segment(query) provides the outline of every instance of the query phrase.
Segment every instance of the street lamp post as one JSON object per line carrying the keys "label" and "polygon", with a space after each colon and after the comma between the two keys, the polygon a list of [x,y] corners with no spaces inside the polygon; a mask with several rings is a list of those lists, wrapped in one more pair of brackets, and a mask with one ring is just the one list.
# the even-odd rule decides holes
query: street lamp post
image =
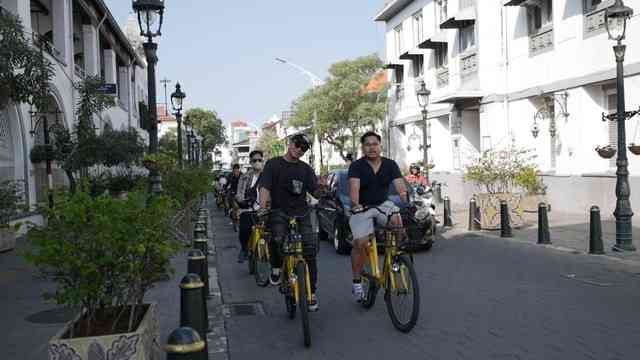
{"label": "street lamp post", "polygon": [[[143,45],[147,61],[148,82],[149,126],[149,154],[156,154],[158,151],[158,127],[156,103],[156,81],[155,66],[157,62],[157,43],[153,43],[153,38],[161,35],[161,30],[163,21],[164,7],[164,0],[133,0],[133,10],[137,13],[141,36],[145,36],[147,40]],[[162,191],[160,175],[156,169],[151,169],[149,174],[150,186],[150,190],[152,194],[158,194]]]}
{"label": "street lamp post", "polygon": [[627,115],[625,110],[624,87],[624,70],[623,65],[626,47],[620,42],[625,38],[626,23],[633,13],[631,8],[624,6],[622,0],[616,0],[615,4],[607,9],[605,15],[606,19],[605,24],[610,39],[617,43],[613,47],[616,60],[616,67],[617,111],[616,115],[617,125],[617,169],[616,174],[617,178],[615,194],[617,199],[614,214],[616,221],[616,243],[613,248],[614,251],[635,251],[635,247],[632,243],[632,225],[631,220],[633,213],[629,200],[630,194],[628,163],[626,148],[626,139],[625,126]]}
{"label": "street lamp post", "polygon": [[173,109],[174,109],[177,123],[177,136],[178,158],[178,164],[179,168],[183,168],[183,155],[182,132],[182,116],[183,102],[187,95],[181,90],[181,85],[178,83],[176,83],[176,88],[175,92],[171,94],[171,101]]}
{"label": "street lamp post", "polygon": [[429,136],[428,132],[429,128],[428,119],[428,111],[427,109],[429,101],[430,91],[426,87],[425,81],[421,81],[420,86],[416,93],[419,105],[422,109],[423,127],[423,161],[425,169],[425,176],[428,182],[429,180],[429,173],[428,150],[431,145],[429,141]]}

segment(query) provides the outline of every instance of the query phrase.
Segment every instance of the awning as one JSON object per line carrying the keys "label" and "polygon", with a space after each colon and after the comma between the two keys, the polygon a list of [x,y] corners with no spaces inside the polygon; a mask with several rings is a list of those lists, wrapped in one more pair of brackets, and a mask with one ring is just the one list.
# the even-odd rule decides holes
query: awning
{"label": "awning", "polygon": [[458,29],[466,27],[475,23],[476,16],[474,7],[470,7],[461,11],[453,17],[452,17],[441,23],[439,27],[442,29]]}
{"label": "awning", "polygon": [[446,35],[443,31],[427,39],[418,45],[418,48],[423,49],[435,49],[440,47],[447,43]]}
{"label": "awning", "polygon": [[402,70],[404,66],[405,65],[395,63],[389,63],[383,66],[384,69],[399,70],[397,69]]}
{"label": "awning", "polygon": [[420,59],[420,58],[424,56],[424,54],[415,52],[408,51],[399,56],[399,59],[403,60],[407,60],[416,61]]}
{"label": "awning", "polygon": [[445,95],[431,100],[431,103],[449,103],[454,104],[466,101],[479,100],[487,94],[484,92],[473,90],[462,90],[451,93]]}
{"label": "awning", "polygon": [[504,3],[503,6],[519,6],[526,2],[528,0],[509,0]]}
{"label": "awning", "polygon": [[392,0],[387,2],[383,9],[375,16],[374,21],[388,21],[410,4],[414,0]]}
{"label": "awning", "polygon": [[[433,110],[429,110],[427,117],[429,119],[433,119],[450,114],[453,110],[453,105],[447,105],[446,107],[438,109]],[[424,121],[421,114],[411,116],[405,117],[401,119],[395,120],[392,122],[392,126],[396,126],[419,122]]]}

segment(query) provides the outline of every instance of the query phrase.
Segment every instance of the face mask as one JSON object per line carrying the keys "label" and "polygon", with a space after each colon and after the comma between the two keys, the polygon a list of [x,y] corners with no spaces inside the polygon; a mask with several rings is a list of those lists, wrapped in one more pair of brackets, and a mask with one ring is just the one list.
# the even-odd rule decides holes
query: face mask
{"label": "face mask", "polygon": [[261,162],[254,162],[252,165],[253,169],[257,171],[261,171],[263,167],[263,163]]}

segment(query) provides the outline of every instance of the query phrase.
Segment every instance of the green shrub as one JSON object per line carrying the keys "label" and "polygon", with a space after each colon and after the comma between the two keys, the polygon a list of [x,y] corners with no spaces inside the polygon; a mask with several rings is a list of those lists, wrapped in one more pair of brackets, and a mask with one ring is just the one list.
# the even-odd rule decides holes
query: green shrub
{"label": "green shrub", "polygon": [[24,182],[8,180],[6,181],[0,182],[0,227],[7,227],[10,220],[17,215],[24,206],[24,198],[23,196]]}
{"label": "green shrub", "polygon": [[87,312],[85,328],[87,333],[79,336],[90,335],[92,322],[110,306],[119,306],[123,309],[118,318],[130,308],[130,319],[134,318],[137,305],[142,303],[146,292],[158,281],[172,272],[169,259],[179,249],[179,245],[170,235],[170,219],[175,210],[175,203],[170,198],[162,196],[149,199],[144,192],[131,192],[126,200],[119,200],[105,195],[92,198],[87,192],[77,191],[76,193],[59,196],[53,209],[41,208],[47,219],[47,226],[34,226],[26,235],[32,246],[24,255],[27,261],[36,266],[40,275],[56,284],[55,292],[44,294],[46,298],[54,300],[57,304],[73,307],[80,307]]}
{"label": "green shrub", "polygon": [[[513,146],[506,149],[499,150],[493,149],[486,151],[465,168],[464,177],[465,181],[469,181],[475,183],[480,190],[487,193],[511,193],[517,187],[524,187],[525,184],[520,181],[529,181],[525,172],[533,170],[535,174],[537,168],[533,161],[535,158],[531,150],[518,148]],[[530,184],[526,182],[526,186]]]}

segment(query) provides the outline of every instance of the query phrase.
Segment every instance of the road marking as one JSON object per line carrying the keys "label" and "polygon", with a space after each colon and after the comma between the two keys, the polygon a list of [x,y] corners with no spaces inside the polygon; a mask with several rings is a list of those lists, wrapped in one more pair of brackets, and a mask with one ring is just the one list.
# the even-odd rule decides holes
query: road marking
{"label": "road marking", "polygon": [[614,285],[611,283],[602,283],[589,280],[583,279],[577,277],[576,274],[564,274],[563,277],[574,280],[582,282],[587,284],[604,287],[608,287]]}

